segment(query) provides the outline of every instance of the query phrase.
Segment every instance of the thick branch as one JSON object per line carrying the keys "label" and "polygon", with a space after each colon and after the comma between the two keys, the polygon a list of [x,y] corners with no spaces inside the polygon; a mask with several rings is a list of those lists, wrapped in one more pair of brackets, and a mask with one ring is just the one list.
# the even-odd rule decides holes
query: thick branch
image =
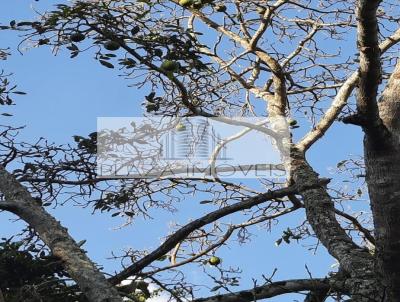
{"label": "thick branch", "polygon": [[261,19],[261,23],[259,27],[251,39],[250,44],[250,48],[253,49],[258,43],[267,29],[272,17],[273,13],[281,6],[286,3],[287,3],[287,0],[277,0],[272,6],[268,6],[268,7],[265,12]]}
{"label": "thick branch", "polygon": [[[297,144],[298,148],[305,151],[311,147],[315,142],[323,136],[337,118],[346,104],[348,99],[350,96],[359,80],[359,72],[354,72],[344,83],[339,90],[331,105],[322,118],[313,130],[303,137],[301,141]],[[383,41],[379,46],[381,55],[384,53],[400,41],[400,28],[394,34]]]}
{"label": "thick branch", "polygon": [[98,302],[104,301],[115,302],[122,300],[115,288],[110,285],[102,274],[80,248],[74,240],[68,233],[67,229],[61,226],[61,224],[41,207],[31,196],[27,190],[9,173],[0,165],[0,190],[4,195],[8,201],[2,204],[4,209],[14,213],[30,225],[51,250],[54,255],[62,260],[67,271],[85,294],[89,301]]}
{"label": "thick branch", "polygon": [[305,302],[324,302],[327,298],[329,293],[329,289],[322,289],[318,290],[314,290],[309,292],[306,297],[304,301]]}
{"label": "thick branch", "polygon": [[357,106],[358,114],[371,122],[364,126],[364,129],[371,131],[376,135],[380,129],[380,121],[377,102],[377,95],[378,87],[381,81],[381,71],[380,50],[378,42],[378,36],[379,32],[376,12],[381,0],[358,0],[356,13],[358,24],[357,30],[358,28],[357,42],[360,53],[360,68],[359,66],[360,76],[358,86]]}
{"label": "thick branch", "polygon": [[307,135],[305,135],[297,145],[298,148],[304,152],[308,149],[319,139],[323,136],[333,123],[339,115],[345,105],[353,90],[359,78],[357,72],[354,72],[345,82],[339,90],[331,105],[314,129],[310,131]]}
{"label": "thick branch", "polygon": [[332,200],[327,192],[325,187],[321,185],[315,186],[319,180],[318,175],[306,161],[301,153],[294,149],[292,152],[293,162],[292,160],[293,178],[295,182],[299,187],[299,194],[302,195],[306,211],[307,219],[312,227],[318,238],[327,249],[330,254],[338,260],[344,270],[348,272],[354,271],[355,272],[359,269],[363,270],[368,261],[372,261],[371,257],[368,252],[364,250],[355,244],[340,225],[335,216],[335,208]]}
{"label": "thick branch", "polygon": [[[286,103],[287,103],[286,93],[285,76],[283,70],[278,61],[262,49],[257,47],[257,42],[266,29],[266,24],[262,23],[258,31],[253,38],[252,42],[249,42],[245,39],[208,18],[202,12],[195,10],[191,10],[191,12],[209,27],[221,33],[227,37],[241,45],[246,50],[253,52],[264,63],[270,68],[273,75],[274,91],[274,95],[273,100],[270,100],[272,104],[269,104],[269,113],[273,115],[276,114],[280,116],[285,116]],[[286,2],[283,1],[277,1],[273,11]],[[176,3],[179,1],[171,0]]]}
{"label": "thick branch", "polygon": [[210,213],[189,223],[181,228],[172,235],[161,245],[151,253],[108,280],[112,283],[117,284],[129,277],[136,274],[148,265],[154,261],[167,253],[176,246],[176,244],[180,242],[195,230],[215,221],[223,217],[239,211],[247,209],[272,199],[281,198],[290,194],[294,194],[298,190],[294,187],[290,187],[264,193],[247,199],[243,201],[220,209]]}
{"label": "thick branch", "polygon": [[193,256],[182,261],[162,268],[156,269],[150,272],[146,272],[146,275],[153,275],[158,272],[174,268],[190,263],[199,258],[207,254],[211,251],[215,249],[223,244],[228,240],[235,230],[242,228],[246,226],[252,225],[269,220],[275,219],[282,216],[295,211],[301,208],[301,206],[296,205],[291,207],[272,215],[253,220],[243,223],[231,226],[230,226],[226,232],[218,242],[207,247],[207,248]]}
{"label": "thick branch", "polygon": [[316,290],[322,290],[326,291],[330,289],[329,279],[302,279],[283,281],[270,283],[263,286],[255,287],[254,289],[244,290],[239,292],[213,296],[212,297],[204,298],[193,300],[193,302],[251,302],[273,297],[284,294],[290,293],[294,293],[303,291]]}

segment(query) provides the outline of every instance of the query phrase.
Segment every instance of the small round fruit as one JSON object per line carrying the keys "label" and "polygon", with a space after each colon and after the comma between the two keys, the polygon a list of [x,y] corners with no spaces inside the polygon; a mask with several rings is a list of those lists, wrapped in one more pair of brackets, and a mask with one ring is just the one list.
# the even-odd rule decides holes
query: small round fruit
{"label": "small round fruit", "polygon": [[187,7],[193,4],[193,0],[180,0],[179,3],[181,6],[186,7]]}
{"label": "small round fruit", "polygon": [[186,126],[184,124],[180,123],[176,126],[175,130],[176,128],[176,131],[181,132],[186,130]]}
{"label": "small round fruit", "polygon": [[220,258],[216,256],[212,256],[209,260],[209,264],[215,266],[216,266],[221,263],[221,259]]}
{"label": "small round fruit", "polygon": [[104,48],[107,50],[111,51],[115,51],[119,49],[120,47],[119,43],[115,41],[110,40],[110,41],[105,42],[104,44]]}
{"label": "small round fruit", "polygon": [[297,125],[298,122],[295,120],[292,119],[288,121],[288,122],[290,126],[294,126]]}
{"label": "small round fruit", "polygon": [[146,301],[146,297],[141,295],[141,296],[138,297],[138,301],[141,302],[145,302]]}
{"label": "small round fruit", "polygon": [[163,51],[160,49],[155,49],[154,51],[154,55],[160,57],[164,56],[163,55]]}
{"label": "small round fruit", "polygon": [[70,40],[73,42],[80,42],[84,40],[85,39],[85,35],[79,32],[77,32],[72,34],[71,33]]}
{"label": "small round fruit", "polygon": [[161,65],[161,69],[162,69],[168,72],[176,72],[179,67],[179,63],[175,61],[169,60],[165,60]]}
{"label": "small round fruit", "polygon": [[192,103],[194,106],[198,106],[201,105],[201,100],[197,99],[194,99],[192,102]]}
{"label": "small round fruit", "polygon": [[218,12],[224,12],[228,9],[227,8],[226,6],[222,4],[219,4],[215,6],[215,10]]}
{"label": "small round fruit", "polygon": [[203,7],[203,4],[201,0],[195,0],[192,5],[194,7],[192,8],[199,9]]}
{"label": "small round fruit", "polygon": [[138,32],[139,34],[140,28],[139,26],[134,26],[131,30],[131,35],[133,36],[137,34]]}

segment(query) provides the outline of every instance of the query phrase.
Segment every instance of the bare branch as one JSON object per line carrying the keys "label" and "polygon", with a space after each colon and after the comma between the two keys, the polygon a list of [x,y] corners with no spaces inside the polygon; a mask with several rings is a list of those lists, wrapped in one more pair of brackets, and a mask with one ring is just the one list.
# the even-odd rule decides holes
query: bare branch
{"label": "bare branch", "polygon": [[211,297],[193,300],[193,302],[251,302],[274,297],[280,295],[289,293],[293,293],[310,290],[330,290],[329,279],[318,278],[316,279],[299,279],[276,282],[274,282],[261,286],[256,287],[253,289],[245,290],[234,293],[219,295]]}
{"label": "bare branch", "polygon": [[180,242],[195,230],[200,228],[223,217],[242,210],[247,209],[272,199],[281,198],[290,194],[294,194],[298,190],[294,187],[287,187],[279,190],[271,191],[246,199],[241,202],[230,205],[210,213],[189,223],[177,231],[155,250],[151,253],[114,276],[109,279],[112,284],[117,284],[123,280],[139,272],[149,264],[167,253],[176,246],[176,244]]}
{"label": "bare branch", "polygon": [[[338,117],[359,80],[359,72],[354,72],[344,83],[339,90],[336,96],[331,105],[314,129],[304,136],[297,144],[298,148],[305,151],[311,147],[317,140],[323,136],[337,118]],[[397,44],[400,40],[400,28],[394,34],[383,41],[379,46],[381,54],[385,53],[387,51],[393,46]]]}
{"label": "bare branch", "polygon": [[368,241],[374,245],[375,245],[375,239],[372,235],[370,231],[362,226],[360,222],[354,217],[344,212],[337,209],[335,209],[335,213],[345,218],[351,222],[355,227],[358,230],[363,234]]}

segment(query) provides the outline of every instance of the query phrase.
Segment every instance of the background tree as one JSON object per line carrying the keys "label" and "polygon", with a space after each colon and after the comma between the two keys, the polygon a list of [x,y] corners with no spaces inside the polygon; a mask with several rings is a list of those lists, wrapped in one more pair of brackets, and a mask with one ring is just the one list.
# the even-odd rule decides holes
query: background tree
{"label": "background tree", "polygon": [[[291,168],[289,178],[283,183],[261,180],[257,183],[230,182],[218,179],[108,179],[96,177],[95,167],[97,135],[93,132],[87,136],[75,136],[76,145],[53,145],[43,139],[34,143],[18,142],[17,128],[4,125],[1,132],[0,209],[19,215],[50,250],[51,255],[76,284],[66,282],[52,270],[43,274],[41,282],[48,276],[62,284],[64,293],[77,295],[79,287],[89,301],[145,300],[149,298],[148,282],[154,282],[175,301],[254,301],[294,292],[306,292],[305,301],[323,301],[332,297],[339,301],[396,301],[400,299],[400,256],[398,220],[400,216],[399,191],[399,150],[398,119],[400,66],[396,63],[396,44],[400,39],[398,7],[396,1],[316,1],[302,2],[285,0],[271,1],[189,1],[146,1],[110,0],[106,1],[80,1],[57,5],[53,11],[42,13],[36,21],[13,21],[2,28],[24,33],[24,43],[36,46],[51,46],[56,53],[63,48],[70,50],[72,59],[84,52],[92,52],[99,63],[111,69],[117,66],[134,87],[148,89],[149,93],[143,105],[146,115],[215,116],[266,116],[273,124],[283,118],[291,118],[292,135],[290,158],[286,159]],[[154,207],[174,211],[180,199],[192,195],[209,197],[205,203],[210,209],[209,214],[176,227],[160,246],[153,251],[130,250],[120,257],[125,267],[113,276],[105,276],[61,225],[45,211],[46,206],[78,199],[98,211],[126,217],[128,224]],[[255,282],[253,288],[237,292],[232,289],[238,285],[238,271],[223,266],[213,255],[236,234],[245,243],[256,225],[267,227],[281,217],[300,211],[305,211],[306,220],[297,227],[287,229],[277,243],[315,239],[338,261],[340,269],[320,278],[274,281],[272,277],[265,277],[262,284]],[[364,133],[365,159],[345,159],[338,163],[337,183],[320,177],[307,160],[308,151],[338,121],[360,126]],[[184,269],[185,265],[206,262],[216,265],[220,274],[212,291],[219,291],[218,295],[199,299],[194,292],[201,285],[188,282]],[[363,191],[364,181],[368,187],[372,216],[356,214],[340,207],[348,201],[366,196]],[[13,252],[28,258],[28,265],[41,266],[27,246],[33,240],[28,237],[18,249],[10,242]],[[11,104],[9,82],[4,80],[0,99],[2,105]],[[23,285],[1,285],[4,297],[10,291],[21,292]],[[342,48],[349,42],[357,45],[357,55],[348,55]],[[355,181],[351,192],[344,191],[341,180]],[[38,283],[34,270],[27,280],[30,287]],[[117,286],[127,278],[135,278],[131,286]],[[235,216],[235,223],[228,223],[225,217]],[[373,225],[367,223],[372,217]]]}

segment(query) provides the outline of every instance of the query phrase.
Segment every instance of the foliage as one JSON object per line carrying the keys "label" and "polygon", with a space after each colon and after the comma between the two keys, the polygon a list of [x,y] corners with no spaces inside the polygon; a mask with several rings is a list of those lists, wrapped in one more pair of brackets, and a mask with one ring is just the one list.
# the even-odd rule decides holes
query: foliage
{"label": "foliage", "polygon": [[[241,267],[229,266],[218,253],[235,238],[241,245],[253,240],[259,229],[270,231],[295,212],[306,218],[284,227],[281,237],[274,242],[280,248],[299,243],[315,252],[321,244],[340,262],[340,270],[332,269],[327,278],[296,281],[302,286],[293,290],[290,282],[273,282],[275,271],[257,278],[264,283],[259,289],[255,275],[253,289],[238,294],[247,301],[254,300],[253,292],[257,294],[271,288],[279,292],[309,292],[305,301],[320,300],[332,295],[339,301],[345,301],[346,295],[361,288],[364,281],[374,291],[379,285],[372,270],[377,242],[372,225],[372,216],[365,201],[365,163],[356,157],[340,159],[333,176],[335,181],[321,177],[307,161],[306,152],[323,137],[333,124],[341,121],[354,124],[363,102],[375,95],[380,83],[386,85],[397,54],[389,51],[400,39],[396,31],[399,18],[398,4],[386,1],[372,18],[361,16],[375,9],[353,10],[377,1],[310,1],[306,3],[285,0],[269,1],[139,0],[102,0],[98,1],[78,1],[56,5],[53,10],[40,14],[37,21],[13,21],[0,29],[9,29],[23,34],[22,46],[49,47],[57,54],[63,50],[69,50],[71,59],[88,53],[114,76],[115,68],[133,87],[148,91],[142,105],[145,116],[264,117],[272,122],[279,117],[287,119],[290,130],[291,172],[287,181],[260,179],[254,182],[228,181],[217,178],[201,179],[184,179],[169,177],[157,179],[103,178],[96,174],[96,155],[99,133],[73,135],[73,142],[58,146],[42,138],[33,143],[17,141],[18,128],[1,125],[0,161],[34,198],[38,207],[54,207],[71,202],[114,217],[123,217],[129,225],[140,217],[150,219],[157,208],[173,213],[179,211],[182,201],[195,199],[199,203],[193,204],[192,213],[209,212],[183,225],[177,222],[171,225],[163,243],[152,252],[138,247],[112,254],[121,261],[123,270],[107,280],[121,290],[120,282],[128,277],[135,278],[133,285],[124,295],[134,301],[147,300],[151,294],[136,288],[144,279],[155,284],[172,299],[179,301],[196,298],[196,290],[203,288],[204,284],[192,282],[187,273],[187,266],[203,273],[214,286],[209,290],[240,301],[232,292],[240,285]],[[0,270],[1,288],[7,299],[58,301],[83,298],[76,290],[59,262],[15,242],[5,241],[1,247]],[[12,94],[24,94],[9,83],[8,75],[0,74],[0,105],[12,105]],[[362,121],[357,123],[366,133],[381,123]],[[367,34],[361,34],[365,22],[376,17],[378,21]],[[0,57],[6,57],[6,51],[0,51]],[[350,48],[348,41],[358,41]],[[186,130],[178,124],[176,131]],[[347,287],[335,287],[337,282]],[[145,130],[135,128],[136,134]],[[353,95],[356,88],[360,97]],[[376,78],[366,80],[365,75]]]}
{"label": "foliage", "polygon": [[65,272],[60,261],[43,250],[39,250],[35,244],[29,246],[24,248],[24,243],[3,238],[3,240],[0,244],[0,288],[6,301],[15,302],[25,301],[29,302],[40,301],[58,302],[67,301],[86,301],[83,295],[70,288],[72,283],[67,272]]}

